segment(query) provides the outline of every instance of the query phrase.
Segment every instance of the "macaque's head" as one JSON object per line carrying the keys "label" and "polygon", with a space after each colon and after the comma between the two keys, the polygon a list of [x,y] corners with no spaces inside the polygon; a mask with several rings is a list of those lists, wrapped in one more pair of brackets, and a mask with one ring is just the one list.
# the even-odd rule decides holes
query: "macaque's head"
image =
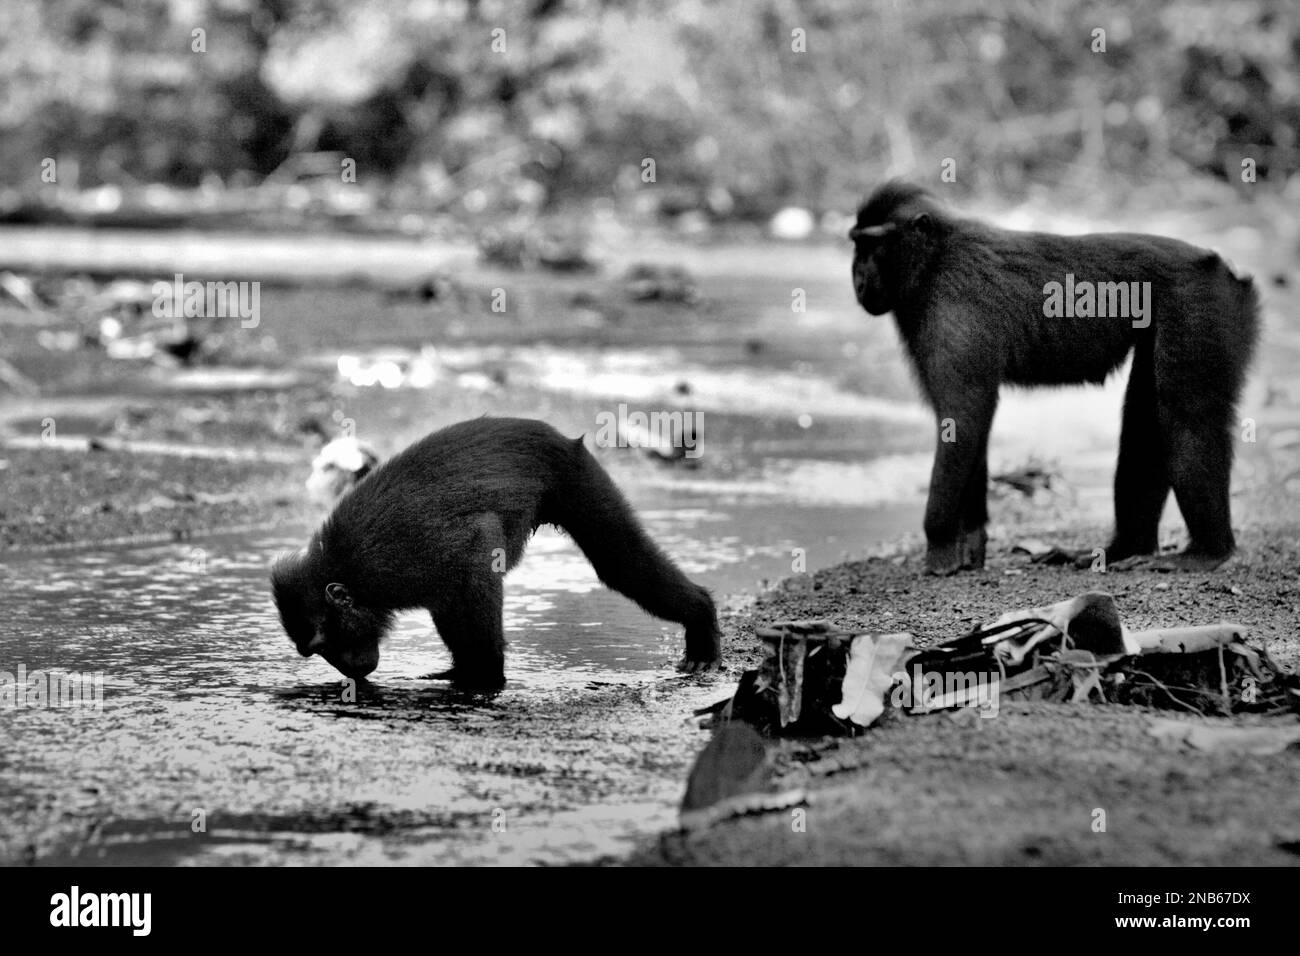
{"label": "macaque's head", "polygon": [[321,548],[315,540],[308,551],[281,558],[272,570],[273,595],[284,627],[299,653],[306,658],[318,653],[346,677],[363,678],[377,667],[379,660],[379,643],[390,623],[390,614],[361,606],[343,583],[329,580],[318,571],[319,560],[312,560]]}
{"label": "macaque's head", "polygon": [[848,234],[854,245],[852,272],[855,296],[864,309],[873,315],[880,315],[895,309],[911,295],[916,283],[922,279],[935,247],[938,209],[921,188],[898,182],[891,182],[877,189],[859,209],[855,225]]}
{"label": "macaque's head", "polygon": [[306,488],[310,499],[322,506],[331,506],[345,493],[376,468],[379,462],[378,455],[370,445],[350,436],[346,436],[332,440],[323,447],[312,463],[312,472],[306,482]]}

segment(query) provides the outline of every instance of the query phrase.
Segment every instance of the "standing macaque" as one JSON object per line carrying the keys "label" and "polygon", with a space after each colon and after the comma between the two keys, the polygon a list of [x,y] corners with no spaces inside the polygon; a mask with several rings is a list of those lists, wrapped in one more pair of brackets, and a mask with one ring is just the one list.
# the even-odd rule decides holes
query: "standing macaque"
{"label": "standing macaque", "polygon": [[707,589],[690,581],[648,537],[618,488],[579,440],[566,439],[547,424],[532,420],[481,418],[447,427],[420,440],[386,462],[346,493],[303,552],[279,559],[272,572],[273,593],[283,625],[301,655],[319,654],[346,676],[364,677],[379,664],[379,644],[397,611],[425,607],[453,658],[453,668],[441,675],[463,688],[489,691],[504,686],[503,577],[520,559],[530,535],[543,523],[568,531],[606,585],[632,599],[651,614],[684,625],[686,654],[678,669],[694,672],[711,668],[720,661],[720,635],[714,603]]}
{"label": "standing macaque", "polygon": [[1229,499],[1235,409],[1260,331],[1257,296],[1252,280],[1237,275],[1216,253],[1173,239],[1131,233],[1066,236],[1010,231],[950,214],[921,188],[894,181],[878,189],[861,207],[849,236],[854,243],[853,282],[857,301],[873,316],[891,311],[925,397],[934,410],[940,430],[925,517],[928,571],[939,575],[983,566],[986,539],[987,444],[1001,384],[1033,386],[1102,382],[1133,353],[1114,486],[1115,531],[1104,555],[1109,562],[1156,552],[1158,522],[1171,486],[1191,538],[1182,553],[1161,564],[1188,569],[1216,568],[1235,550]]}

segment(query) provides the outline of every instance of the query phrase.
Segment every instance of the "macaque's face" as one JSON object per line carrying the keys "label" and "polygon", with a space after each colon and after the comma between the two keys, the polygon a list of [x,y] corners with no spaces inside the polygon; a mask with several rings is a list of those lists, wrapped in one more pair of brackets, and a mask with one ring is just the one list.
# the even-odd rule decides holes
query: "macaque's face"
{"label": "macaque's face", "polygon": [[275,598],[283,625],[299,654],[308,657],[318,654],[345,676],[360,679],[371,673],[379,663],[379,644],[388,624],[388,616],[376,613],[356,603],[343,584],[331,583],[319,591],[304,582],[306,577],[293,574],[298,568],[291,559],[278,569],[273,577]]}
{"label": "macaque's face", "polygon": [[881,227],[855,227],[849,234],[854,243],[854,256],[852,268],[853,285],[856,298],[865,310],[873,315],[881,315],[893,309],[893,298],[887,289],[885,277],[891,274],[890,255],[891,238],[888,233],[880,234]]}
{"label": "macaque's face", "polygon": [[338,609],[328,605],[325,618],[317,627],[313,640],[306,649],[300,647],[298,651],[306,657],[317,652],[338,671],[348,677],[361,679],[375,670],[379,662],[379,643],[383,628],[371,626],[370,615],[358,608]]}

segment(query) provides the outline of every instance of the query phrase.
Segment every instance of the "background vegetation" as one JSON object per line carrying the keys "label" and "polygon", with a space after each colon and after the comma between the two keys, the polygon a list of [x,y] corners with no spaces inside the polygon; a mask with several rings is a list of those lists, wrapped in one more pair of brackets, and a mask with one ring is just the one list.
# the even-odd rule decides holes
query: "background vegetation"
{"label": "background vegetation", "polygon": [[[955,157],[964,187],[1016,195],[1034,186],[1152,183],[1237,182],[1242,157],[1255,158],[1260,179],[1280,186],[1300,169],[1300,7],[1291,0],[1171,0],[1163,3],[1057,0],[1034,2],[795,0],[262,0],[10,0],[0,7],[0,181],[10,210],[42,194],[41,159],[56,158],[62,190],[114,186],[104,203],[154,184],[218,195],[234,188],[335,178],[342,157],[356,159],[359,189],[348,201],[365,208],[425,209],[468,215],[547,211],[577,200],[610,199],[669,214],[691,211],[710,220],[764,217],[790,203],[820,211],[849,209],[866,185],[891,172],[937,173],[942,158]],[[641,160],[656,161],[657,189],[639,190]],[[1092,52],[1096,28],[1106,30],[1106,52]],[[501,29],[506,48],[493,51],[493,31]]]}

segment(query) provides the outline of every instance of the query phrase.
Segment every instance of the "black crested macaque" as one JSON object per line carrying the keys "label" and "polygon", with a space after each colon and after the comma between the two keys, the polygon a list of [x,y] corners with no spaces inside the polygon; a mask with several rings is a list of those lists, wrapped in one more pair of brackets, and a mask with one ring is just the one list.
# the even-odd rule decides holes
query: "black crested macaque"
{"label": "black crested macaque", "polygon": [[1216,253],[1176,240],[1144,234],[1096,234],[1072,237],[1006,230],[950,214],[925,190],[896,180],[877,189],[859,209],[854,229],[853,285],[858,302],[874,316],[891,310],[922,389],[938,420],[939,435],[924,523],[928,571],[939,575],[984,566],[988,435],[1002,384],[1029,386],[1103,382],[1133,351],[1114,486],[1115,531],[1104,556],[1108,562],[1157,552],[1157,524],[1171,486],[1190,534],[1186,549],[1160,566],[1193,569],[1215,568],[1234,551],[1229,496],[1234,411],[1259,334],[1258,302],[1252,280],[1238,276]]}
{"label": "black crested macaque", "polygon": [[397,611],[425,607],[453,657],[453,668],[439,675],[466,689],[491,690],[504,686],[503,577],[520,559],[530,535],[542,524],[553,524],[568,532],[592,564],[602,582],[635,601],[650,614],[685,625],[686,654],[678,669],[697,671],[712,667],[720,660],[720,636],[714,603],[707,589],[690,581],[649,538],[616,486],[579,439],[569,440],[544,422],[523,419],[483,418],[456,424],[429,435],[382,464],[344,496],[302,553],[281,558],[272,571],[273,593],[283,625],[301,655],[319,654],[344,675],[361,678],[378,666],[380,641]]}

